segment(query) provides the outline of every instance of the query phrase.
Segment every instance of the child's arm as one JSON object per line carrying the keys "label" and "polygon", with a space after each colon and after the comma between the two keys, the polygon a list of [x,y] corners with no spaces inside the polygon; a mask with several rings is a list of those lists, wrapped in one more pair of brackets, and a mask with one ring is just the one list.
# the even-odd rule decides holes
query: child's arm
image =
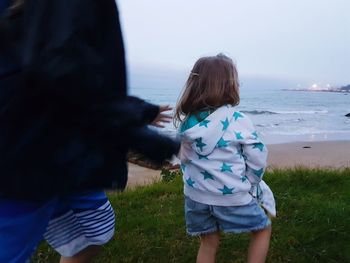
{"label": "child's arm", "polygon": [[255,128],[250,119],[246,116],[242,114],[244,117],[236,121],[239,122],[241,128],[240,141],[242,149],[242,154],[246,164],[246,176],[252,185],[257,185],[261,181],[266,168],[267,160],[267,156],[268,152],[266,147],[259,137]]}

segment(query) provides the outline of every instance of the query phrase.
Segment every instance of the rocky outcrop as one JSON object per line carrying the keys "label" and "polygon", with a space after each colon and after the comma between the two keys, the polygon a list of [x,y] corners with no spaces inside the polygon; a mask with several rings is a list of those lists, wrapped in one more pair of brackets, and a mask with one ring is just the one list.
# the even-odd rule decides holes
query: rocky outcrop
{"label": "rocky outcrop", "polygon": [[350,92],[350,83],[349,85],[341,87],[340,89],[343,91],[345,91]]}
{"label": "rocky outcrop", "polygon": [[128,158],[128,162],[130,162],[140,166],[156,170],[159,170],[163,168],[168,170],[179,169],[179,165],[170,163],[169,161],[165,161],[164,163],[160,164],[156,164],[141,154],[131,151],[129,151],[127,158]]}
{"label": "rocky outcrop", "polygon": [[349,113],[344,116],[349,117],[350,117],[350,113]]}

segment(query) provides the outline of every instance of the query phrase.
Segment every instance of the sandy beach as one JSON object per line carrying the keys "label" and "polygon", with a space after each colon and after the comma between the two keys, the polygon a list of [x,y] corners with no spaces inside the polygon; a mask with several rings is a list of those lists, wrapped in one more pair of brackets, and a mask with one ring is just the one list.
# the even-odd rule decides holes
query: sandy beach
{"label": "sandy beach", "polygon": [[322,141],[318,142],[300,142],[281,144],[272,144],[267,146],[269,151],[268,164],[268,168],[282,168],[298,166],[314,167],[341,168],[350,167],[350,141]]}
{"label": "sandy beach", "polygon": [[[350,141],[322,141],[318,142],[301,142],[267,145],[269,151],[268,162],[268,169],[279,168],[289,168],[299,166],[326,168],[341,168],[350,167]],[[160,179],[160,170],[155,170],[129,163],[129,173],[128,188],[133,188],[137,186],[149,184]]]}
{"label": "sandy beach", "polygon": [[128,165],[128,179],[127,188],[136,188],[134,187],[150,184],[157,181],[161,178],[160,174],[161,170],[156,170],[140,166],[129,162]]}

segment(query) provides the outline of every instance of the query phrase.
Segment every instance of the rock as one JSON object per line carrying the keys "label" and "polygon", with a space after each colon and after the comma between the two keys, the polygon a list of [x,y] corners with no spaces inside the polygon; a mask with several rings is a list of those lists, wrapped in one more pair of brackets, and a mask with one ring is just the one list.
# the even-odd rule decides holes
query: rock
{"label": "rock", "polygon": [[349,113],[344,116],[349,117],[350,117],[350,113]]}
{"label": "rock", "polygon": [[128,162],[133,163],[137,165],[155,170],[159,170],[163,168],[166,169],[172,170],[177,169],[179,169],[179,165],[174,165],[167,161],[166,161],[162,164],[156,164],[141,154],[131,151],[130,150],[127,157],[128,161]]}

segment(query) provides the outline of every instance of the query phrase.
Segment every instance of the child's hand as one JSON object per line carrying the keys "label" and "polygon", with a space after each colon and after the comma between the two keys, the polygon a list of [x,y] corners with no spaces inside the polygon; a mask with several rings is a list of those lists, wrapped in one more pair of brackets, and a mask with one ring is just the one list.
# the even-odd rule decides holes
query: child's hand
{"label": "child's hand", "polygon": [[159,108],[159,112],[158,114],[151,124],[152,125],[156,127],[162,128],[166,127],[164,125],[164,123],[170,123],[172,119],[172,116],[168,114],[162,113],[173,109],[168,105],[160,105]]}

